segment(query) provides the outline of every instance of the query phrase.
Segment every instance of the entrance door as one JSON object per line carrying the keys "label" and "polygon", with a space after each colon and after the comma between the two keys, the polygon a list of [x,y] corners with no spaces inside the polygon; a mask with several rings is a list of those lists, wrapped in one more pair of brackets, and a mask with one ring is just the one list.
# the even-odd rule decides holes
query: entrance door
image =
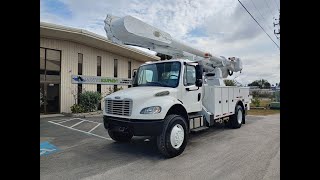
{"label": "entrance door", "polygon": [[47,113],[58,113],[60,112],[59,107],[59,84],[47,84],[47,93],[46,97],[47,105],[46,111],[47,109]]}
{"label": "entrance door", "polygon": [[42,101],[43,102],[41,106],[40,107],[40,113],[48,114],[53,113],[59,113],[60,111],[60,106],[59,90],[60,92],[59,84],[47,83],[41,83],[40,86],[42,94],[43,94]]}

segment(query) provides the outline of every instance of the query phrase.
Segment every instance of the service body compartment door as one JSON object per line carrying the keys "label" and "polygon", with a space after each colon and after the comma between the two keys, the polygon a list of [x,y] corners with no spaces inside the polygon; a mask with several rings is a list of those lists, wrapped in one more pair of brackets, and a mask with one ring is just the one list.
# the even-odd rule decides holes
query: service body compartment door
{"label": "service body compartment door", "polygon": [[228,98],[229,98],[228,102],[229,108],[229,112],[227,113],[233,114],[235,110],[235,106],[234,93],[234,88],[232,87],[233,88],[229,88],[229,93]]}
{"label": "service body compartment door", "polygon": [[229,89],[228,87],[224,87],[220,89],[222,89],[222,111],[223,115],[225,115],[229,113],[229,102],[228,104],[229,100],[229,93],[228,89]]}
{"label": "service body compartment door", "polygon": [[222,100],[221,95],[222,91],[221,93],[222,88],[220,87],[215,87],[214,90],[214,105],[215,103],[214,110],[214,118],[216,118],[221,117],[222,113]]}

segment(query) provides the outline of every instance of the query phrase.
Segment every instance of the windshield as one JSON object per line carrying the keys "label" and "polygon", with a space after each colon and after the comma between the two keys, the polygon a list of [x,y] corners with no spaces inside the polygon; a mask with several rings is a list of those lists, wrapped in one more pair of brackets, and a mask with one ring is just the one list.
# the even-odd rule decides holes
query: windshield
{"label": "windshield", "polygon": [[135,79],[134,86],[152,86],[173,87],[177,87],[179,83],[179,78],[181,66],[180,62],[163,62],[165,63],[160,63],[150,64],[142,66],[139,68]]}

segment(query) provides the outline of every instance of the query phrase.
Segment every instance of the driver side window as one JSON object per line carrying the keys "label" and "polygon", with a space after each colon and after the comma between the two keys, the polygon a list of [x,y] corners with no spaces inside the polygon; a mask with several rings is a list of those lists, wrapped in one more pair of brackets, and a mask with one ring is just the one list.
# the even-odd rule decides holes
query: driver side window
{"label": "driver side window", "polygon": [[190,65],[186,65],[185,67],[184,74],[184,85],[186,86],[195,85],[196,79],[196,74],[195,67]]}

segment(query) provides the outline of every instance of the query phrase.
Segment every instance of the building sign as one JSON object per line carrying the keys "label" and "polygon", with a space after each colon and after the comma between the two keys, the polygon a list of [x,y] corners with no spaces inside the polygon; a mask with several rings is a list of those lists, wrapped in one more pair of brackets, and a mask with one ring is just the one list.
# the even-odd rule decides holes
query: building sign
{"label": "building sign", "polygon": [[72,83],[75,84],[96,84],[113,85],[131,85],[132,83],[132,79],[124,78],[116,78],[110,77],[92,76],[74,75],[72,75],[71,78]]}

